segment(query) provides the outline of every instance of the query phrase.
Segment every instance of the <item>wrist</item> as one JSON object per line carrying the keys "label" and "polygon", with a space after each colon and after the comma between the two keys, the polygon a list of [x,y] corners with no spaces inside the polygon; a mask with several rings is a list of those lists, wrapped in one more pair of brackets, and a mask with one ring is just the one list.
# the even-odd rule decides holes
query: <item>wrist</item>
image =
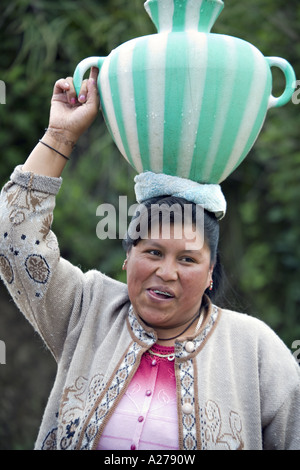
{"label": "wrist", "polygon": [[49,126],[49,127],[45,129],[45,133],[43,139],[46,142],[53,145],[58,150],[62,151],[69,156],[76,145],[78,139],[71,133],[65,129],[61,129]]}

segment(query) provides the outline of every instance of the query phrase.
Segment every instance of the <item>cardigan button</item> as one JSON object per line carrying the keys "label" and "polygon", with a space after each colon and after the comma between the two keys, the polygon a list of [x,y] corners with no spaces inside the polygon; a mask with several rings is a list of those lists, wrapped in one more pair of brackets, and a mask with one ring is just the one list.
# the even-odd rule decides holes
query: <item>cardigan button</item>
{"label": "cardigan button", "polygon": [[182,407],[182,410],[184,414],[191,414],[193,412],[193,408],[192,404],[191,404],[187,402],[188,403],[184,403]]}
{"label": "cardigan button", "polygon": [[190,353],[194,352],[195,348],[195,346],[193,342],[192,341],[188,341],[185,345],[185,350],[189,353]]}

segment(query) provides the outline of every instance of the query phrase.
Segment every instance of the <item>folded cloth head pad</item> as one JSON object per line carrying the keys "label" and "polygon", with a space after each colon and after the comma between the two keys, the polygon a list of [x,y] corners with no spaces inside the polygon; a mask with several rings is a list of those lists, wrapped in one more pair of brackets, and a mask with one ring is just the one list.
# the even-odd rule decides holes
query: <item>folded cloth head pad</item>
{"label": "folded cloth head pad", "polygon": [[201,205],[206,210],[215,214],[216,218],[220,220],[225,216],[227,203],[221,189],[220,185],[216,184],[201,184],[185,178],[163,174],[158,174],[148,171],[136,176],[134,180],[135,182],[135,194],[138,203],[142,203],[148,199],[160,196],[173,196],[183,198],[190,202]]}

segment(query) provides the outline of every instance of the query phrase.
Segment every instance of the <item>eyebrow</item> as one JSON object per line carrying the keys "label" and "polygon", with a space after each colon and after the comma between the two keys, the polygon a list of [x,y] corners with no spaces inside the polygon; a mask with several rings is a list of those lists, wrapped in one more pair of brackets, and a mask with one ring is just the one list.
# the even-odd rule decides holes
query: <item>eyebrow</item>
{"label": "eyebrow", "polygon": [[[200,255],[202,255],[202,249],[204,246],[203,244],[200,249],[194,250],[185,249],[178,251],[182,254],[187,254],[194,255],[197,253]],[[158,242],[151,239],[142,239],[141,242],[147,243],[153,247],[160,248],[158,249],[163,249],[164,247]]]}

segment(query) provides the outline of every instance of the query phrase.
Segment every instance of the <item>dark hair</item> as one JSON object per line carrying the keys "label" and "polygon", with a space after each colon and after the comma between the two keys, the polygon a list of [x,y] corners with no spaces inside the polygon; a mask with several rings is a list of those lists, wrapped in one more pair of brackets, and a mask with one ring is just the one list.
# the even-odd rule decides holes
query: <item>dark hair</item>
{"label": "dark hair", "polygon": [[[212,277],[213,283],[213,289],[204,291],[214,302],[222,297],[223,293],[223,268],[220,261],[220,256],[218,251],[219,233],[219,223],[214,214],[205,210],[200,206],[185,199],[172,196],[160,196],[149,199],[137,207],[136,211],[130,222],[127,233],[123,240],[123,247],[127,253],[134,246],[135,246],[144,238],[143,233],[147,236],[153,223],[159,222],[159,226],[161,226],[163,214],[163,208],[169,208],[168,213],[170,224],[176,222],[176,212],[180,212],[184,216],[184,220],[181,218],[182,223],[187,222],[197,226],[198,221],[201,216],[201,225],[204,229],[204,240],[210,250],[211,256],[211,262],[214,266]],[[158,213],[152,210],[153,207],[159,208]],[[144,221],[144,229],[146,233],[141,230]]]}

